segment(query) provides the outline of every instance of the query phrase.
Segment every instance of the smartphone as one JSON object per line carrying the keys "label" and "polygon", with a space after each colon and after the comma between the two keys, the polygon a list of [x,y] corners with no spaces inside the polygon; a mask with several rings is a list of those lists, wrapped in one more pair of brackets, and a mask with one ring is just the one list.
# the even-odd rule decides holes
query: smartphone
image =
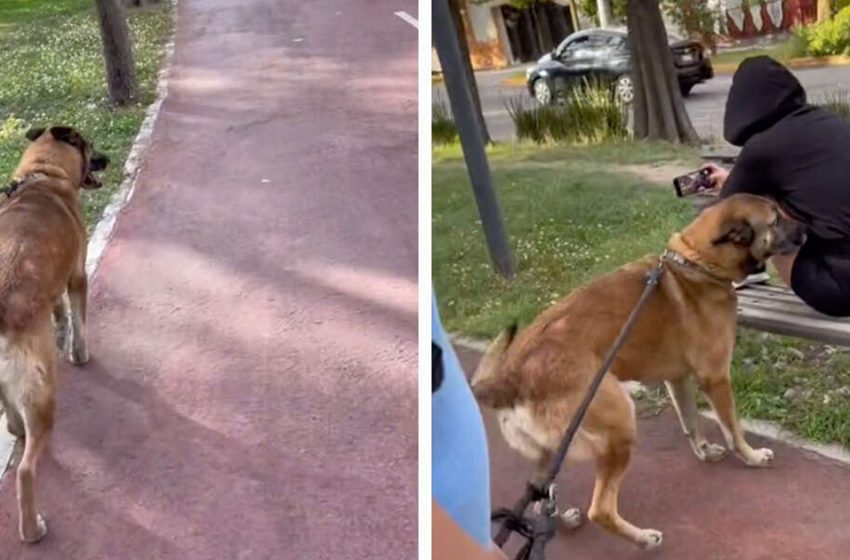
{"label": "smartphone", "polygon": [[676,193],[678,197],[685,197],[713,189],[710,178],[710,169],[705,168],[694,172],[674,178],[673,183]]}

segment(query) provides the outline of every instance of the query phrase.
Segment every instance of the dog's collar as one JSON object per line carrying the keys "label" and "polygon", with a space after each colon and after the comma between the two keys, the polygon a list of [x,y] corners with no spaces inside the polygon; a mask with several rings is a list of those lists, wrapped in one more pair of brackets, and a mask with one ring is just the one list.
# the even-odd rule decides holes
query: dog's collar
{"label": "dog's collar", "polygon": [[732,285],[732,280],[722,278],[695,262],[688,259],[680,253],[671,249],[667,249],[660,257],[662,262],[671,262],[699,273],[718,283],[726,285]]}
{"label": "dog's collar", "polygon": [[13,194],[23,186],[30,182],[43,176],[41,173],[33,173],[14,179],[6,185],[0,188],[0,193],[5,194],[7,198],[11,198]]}

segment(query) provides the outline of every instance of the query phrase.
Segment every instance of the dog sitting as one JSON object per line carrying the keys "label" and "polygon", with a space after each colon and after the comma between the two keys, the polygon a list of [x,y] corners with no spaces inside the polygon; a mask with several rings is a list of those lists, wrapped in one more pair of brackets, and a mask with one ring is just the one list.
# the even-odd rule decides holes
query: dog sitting
{"label": "dog sitting", "polygon": [[86,338],[87,275],[85,269],[87,241],[80,205],[79,190],[100,188],[101,183],[92,173],[106,169],[108,158],[94,151],[92,144],[70,126],[31,129],[26,136],[30,141],[14,174],[15,180],[5,191],[8,198],[0,207],[0,394],[10,433],[24,440],[23,452],[17,467],[16,480],[20,537],[31,544],[43,538],[47,531],[46,523],[36,506],[34,483],[37,462],[47,443],[54,423],[56,343],[51,319],[55,317],[59,328],[65,329],[66,353],[72,364],[81,365],[89,360]]}
{"label": "dog sitting", "polygon": [[[671,237],[662,263],[666,269],[595,396],[568,454],[567,460],[594,459],[596,466],[596,479],[588,515],[590,520],[645,549],[662,544],[661,531],[638,528],[618,514],[618,492],[636,442],[635,406],[620,381],[664,382],[684,431],[696,456],[703,461],[718,461],[726,449],[705,439],[699,429],[695,384],[704,392],[716,413],[727,444],[748,466],[761,467],[771,464],[774,455],[770,449],[753,449],[746,441],[736,415],[730,375],[736,328],[736,295],[731,285],[762,265],[772,255],[791,254],[802,245],[805,235],[802,225],[784,217],[774,201],[744,194],[731,197],[704,210],[687,228]],[[540,314],[529,327],[515,336],[515,327],[501,334],[489,347],[471,380],[473,391],[480,403],[496,410],[502,433],[510,446],[536,463],[542,474],[548,467],[567,427],[603,359],[643,291],[647,272],[660,264],[657,256],[627,265],[576,290]],[[563,517],[568,524],[577,526],[582,516],[573,508]]]}

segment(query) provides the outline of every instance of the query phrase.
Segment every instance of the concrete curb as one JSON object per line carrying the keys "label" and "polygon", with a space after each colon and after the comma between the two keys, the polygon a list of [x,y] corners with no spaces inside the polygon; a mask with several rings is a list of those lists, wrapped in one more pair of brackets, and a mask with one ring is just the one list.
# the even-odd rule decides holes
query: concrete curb
{"label": "concrete curb", "polygon": [[124,179],[118,190],[114,193],[89,239],[86,264],[86,270],[90,280],[95,273],[106,246],[112,236],[118,215],[123,208],[131,199],[134,192],[137,176],[144,163],[143,158],[149,146],[155,123],[160,113],[162,105],[167,95],[171,64],[174,51],[179,0],[172,0],[171,9],[172,13],[173,29],[171,36],[164,47],[165,52],[161,68],[157,76],[156,98],[147,109],[145,117],[135,138],[124,167]]}
{"label": "concrete curb", "polygon": [[[850,449],[834,444],[822,444],[801,438],[772,422],[752,419],[741,419],[741,423],[745,431],[757,436],[778,441],[795,448],[801,449],[838,462],[850,467]],[[487,348],[489,342],[461,336],[450,335],[450,339],[453,345],[469,350],[481,353]],[[644,386],[638,382],[630,381],[623,384],[631,394],[645,390]],[[718,421],[713,411],[704,411],[700,413],[704,418]]]}
{"label": "concrete curb", "polygon": [[[817,57],[801,57],[792,59],[782,62],[786,67],[793,69],[802,69],[828,67],[837,67],[850,65],[850,56],[840,55],[835,56]],[[715,74],[733,74],[737,69],[740,63],[724,63],[714,65]]]}
{"label": "concrete curb", "polygon": [[[147,109],[145,117],[135,138],[124,167],[124,179],[119,188],[113,195],[91,235],[87,247],[86,271],[91,282],[107,245],[112,236],[119,213],[132,197],[137,176],[144,163],[143,158],[149,145],[155,123],[161,110],[162,104],[168,93],[168,82],[174,50],[177,27],[177,17],[179,0],[171,0],[172,33],[164,47],[164,54],[157,77],[156,98]],[[0,413],[0,463],[2,470],[0,481],[4,479],[9,469],[15,446],[16,439],[6,430],[6,420],[5,413]]]}
{"label": "concrete curb", "polygon": [[[840,55],[835,56],[819,57],[802,57],[788,60],[782,63],[790,69],[804,69],[828,67],[837,67],[850,65],[850,56]],[[508,88],[526,88],[525,76],[514,75],[506,78],[500,82],[500,86]],[[741,63],[720,63],[713,66],[715,74],[724,75],[733,74]]]}

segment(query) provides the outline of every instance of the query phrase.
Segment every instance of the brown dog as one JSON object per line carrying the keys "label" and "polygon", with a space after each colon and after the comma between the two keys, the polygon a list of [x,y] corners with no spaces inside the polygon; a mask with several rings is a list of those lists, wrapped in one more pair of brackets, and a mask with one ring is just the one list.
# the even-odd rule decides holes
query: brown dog
{"label": "brown dog", "polygon": [[55,394],[55,345],[51,317],[56,317],[59,328],[67,328],[67,355],[72,364],[83,364],[88,360],[85,333],[87,287],[86,262],[86,233],[82,219],[78,193],[80,188],[97,188],[101,185],[92,173],[106,168],[109,159],[94,151],[91,143],[71,127],[55,126],[48,129],[32,129],[26,135],[31,142],[15,172],[14,188],[7,191],[8,200],[0,208],[0,398],[6,412],[9,432],[24,440],[24,449],[17,468],[17,489],[20,536],[26,542],[37,542],[46,534],[47,526],[35,505],[34,482],[36,466],[53,426]]}
{"label": "brown dog", "polygon": [[[773,455],[770,449],[752,449],[746,442],[735,412],[730,373],[736,326],[736,296],[731,283],[740,280],[773,254],[793,253],[805,241],[802,226],[783,217],[773,201],[749,195],[735,195],[706,209],[681,234],[673,234],[663,261],[666,270],[594,398],[567,458],[596,460],[596,480],[588,518],[645,549],[660,545],[663,536],[658,530],[638,528],[618,515],[618,491],[635,444],[636,424],[633,402],[619,381],[664,382],[695,454],[702,461],[717,461],[724,455],[724,447],[706,441],[700,433],[694,383],[704,392],[716,412],[728,445],[748,466],[759,467],[772,463]],[[539,315],[531,325],[513,339],[514,328],[499,336],[490,346],[473,377],[472,386],[478,401],[497,410],[501,429],[509,445],[546,469],[590,382],[642,292],[648,270],[659,265],[658,256],[631,263],[613,273],[581,287]],[[564,515],[565,522],[576,527],[582,518],[575,508]]]}

